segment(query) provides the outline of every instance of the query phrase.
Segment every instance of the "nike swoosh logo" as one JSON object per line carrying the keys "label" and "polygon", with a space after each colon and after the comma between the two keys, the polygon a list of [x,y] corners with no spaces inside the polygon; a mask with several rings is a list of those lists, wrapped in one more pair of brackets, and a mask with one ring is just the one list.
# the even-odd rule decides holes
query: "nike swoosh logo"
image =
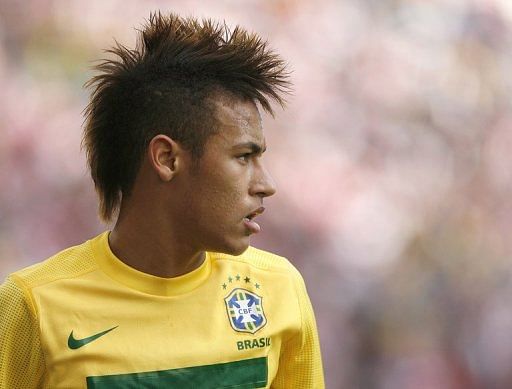
{"label": "nike swoosh logo", "polygon": [[118,327],[119,326],[116,326],[101,332],[88,337],[82,339],[78,339],[74,338],[73,332],[72,330],[68,338],[68,347],[71,349],[77,349],[82,347],[90,343],[111,331]]}

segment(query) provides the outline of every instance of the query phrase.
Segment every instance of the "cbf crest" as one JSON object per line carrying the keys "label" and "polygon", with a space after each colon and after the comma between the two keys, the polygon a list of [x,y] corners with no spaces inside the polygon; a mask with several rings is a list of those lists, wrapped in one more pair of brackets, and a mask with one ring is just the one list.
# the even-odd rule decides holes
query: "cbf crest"
{"label": "cbf crest", "polygon": [[265,325],[267,321],[263,309],[262,298],[256,294],[241,288],[236,288],[224,299],[225,301],[228,316],[231,325],[234,330],[240,332],[246,332],[254,334]]}

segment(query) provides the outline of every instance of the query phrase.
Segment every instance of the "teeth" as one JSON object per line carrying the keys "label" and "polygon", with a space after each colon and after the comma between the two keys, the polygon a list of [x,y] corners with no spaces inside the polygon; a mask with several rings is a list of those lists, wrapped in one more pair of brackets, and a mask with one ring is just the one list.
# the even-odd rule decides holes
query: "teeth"
{"label": "teeth", "polygon": [[255,217],[262,213],[263,213],[264,208],[263,207],[254,212],[246,216],[245,219],[249,220],[249,221],[253,219]]}

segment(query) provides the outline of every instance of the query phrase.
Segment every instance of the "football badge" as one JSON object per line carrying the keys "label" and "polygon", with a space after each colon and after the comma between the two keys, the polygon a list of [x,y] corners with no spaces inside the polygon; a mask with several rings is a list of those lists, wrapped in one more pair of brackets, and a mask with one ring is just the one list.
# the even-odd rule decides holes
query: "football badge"
{"label": "football badge", "polygon": [[224,299],[230,324],[235,331],[242,332],[255,333],[265,325],[267,321],[263,310],[262,299],[260,296],[241,288],[236,288]]}

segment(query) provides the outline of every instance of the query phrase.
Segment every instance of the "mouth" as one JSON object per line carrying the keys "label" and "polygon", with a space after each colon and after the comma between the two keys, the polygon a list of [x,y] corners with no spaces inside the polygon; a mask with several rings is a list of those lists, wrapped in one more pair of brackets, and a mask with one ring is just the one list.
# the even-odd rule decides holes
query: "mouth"
{"label": "mouth", "polygon": [[253,219],[257,216],[263,213],[265,209],[264,207],[259,207],[259,208],[255,210],[249,214],[244,217],[243,220],[244,224],[248,230],[252,233],[257,233],[261,231],[261,228],[258,223],[256,223]]}
{"label": "mouth", "polygon": [[246,215],[244,219],[246,219],[250,221],[257,216],[261,214],[265,211],[265,208],[263,207],[259,207],[259,208],[247,215]]}

